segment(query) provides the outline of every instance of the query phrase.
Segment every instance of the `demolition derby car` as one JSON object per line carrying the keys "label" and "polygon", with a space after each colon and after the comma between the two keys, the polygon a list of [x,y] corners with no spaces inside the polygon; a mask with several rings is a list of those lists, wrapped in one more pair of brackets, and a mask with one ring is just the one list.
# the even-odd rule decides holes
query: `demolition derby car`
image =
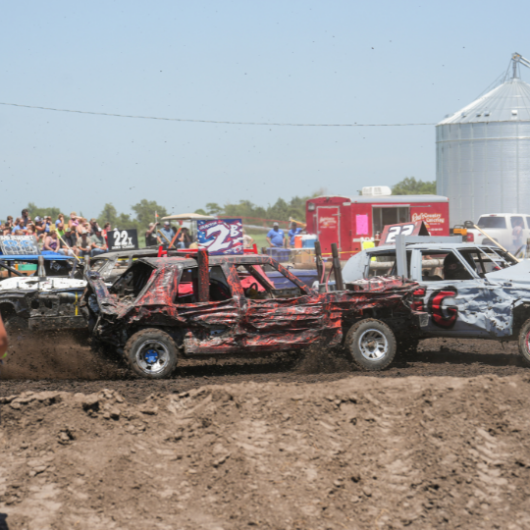
{"label": "demolition derby car", "polygon": [[[262,255],[222,256],[208,257],[205,251],[200,251],[193,257],[139,258],[109,289],[96,271],[87,273],[88,285],[82,303],[94,341],[105,349],[122,354],[134,372],[149,379],[169,377],[176,367],[179,356],[199,358],[206,356],[263,353],[302,349],[314,344],[330,347],[342,345],[347,348],[354,363],[362,369],[377,370],[387,367],[396,355],[396,344],[406,336],[416,334],[426,315],[411,310],[410,305],[416,284],[398,279],[363,281],[351,286],[350,290],[318,293],[310,288],[273,259]],[[280,287],[267,274],[281,274],[283,281]]]}
{"label": "demolition derby car", "polygon": [[[366,249],[351,258],[344,267],[343,274],[345,283],[354,282],[374,276],[387,276],[400,275],[418,283],[420,288],[414,293],[413,308],[426,311],[429,316],[429,323],[420,329],[420,334],[409,341],[409,347],[415,350],[419,338],[440,336],[449,337],[495,339],[504,341],[517,339],[520,353],[526,364],[530,365],[530,259],[518,262],[509,254],[495,247],[459,242],[457,237],[445,238],[416,237],[407,245],[406,239],[400,243],[406,246],[388,246]],[[399,270],[399,256],[401,250],[404,270]]]}
{"label": "demolition derby car", "polygon": [[[5,323],[8,332],[39,331],[87,330],[86,320],[79,309],[79,303],[87,284],[83,274],[86,263],[73,257],[51,252],[42,251],[38,254],[18,254],[10,255],[0,254],[0,314]],[[107,283],[118,277],[137,256],[147,254],[141,251],[128,251],[102,254],[90,261],[90,267],[104,270],[104,278]],[[153,250],[146,252],[150,255],[157,255]]]}
{"label": "demolition derby car", "polygon": [[56,330],[86,328],[86,323],[79,309],[79,303],[87,283],[82,277],[82,270],[77,267],[73,258],[51,252],[38,255],[28,255],[0,256],[0,312],[8,333],[23,330]]}

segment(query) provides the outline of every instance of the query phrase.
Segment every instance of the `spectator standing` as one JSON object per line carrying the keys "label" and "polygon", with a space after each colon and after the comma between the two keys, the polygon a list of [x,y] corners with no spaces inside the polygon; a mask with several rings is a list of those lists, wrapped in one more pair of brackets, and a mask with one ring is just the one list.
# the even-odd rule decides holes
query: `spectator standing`
{"label": "spectator standing", "polygon": [[284,232],[279,227],[279,223],[275,222],[272,229],[268,232],[266,238],[271,248],[273,247],[280,248],[285,246],[284,238],[285,240]]}
{"label": "spectator standing", "polygon": [[101,232],[101,229],[98,224],[96,219],[94,218],[93,217],[90,221],[90,235],[94,235],[97,231]]}
{"label": "spectator standing", "polygon": [[108,222],[107,223],[106,222],[102,231],[102,234],[106,242],[108,249],[108,234],[111,230],[111,224],[112,223]]}
{"label": "spectator standing", "polygon": [[46,234],[46,226],[40,216],[36,216],[34,221],[35,225],[35,233],[37,237],[38,241],[42,241],[44,238]]}
{"label": "spectator standing", "polygon": [[77,230],[77,228],[79,224],[79,219],[75,211],[70,213],[70,218],[68,224],[72,230],[78,231]]}
{"label": "spectator standing", "polygon": [[162,237],[161,238],[161,242],[164,249],[167,249],[173,238],[175,234],[174,230],[171,228],[170,223],[169,221],[165,221],[163,228],[160,231],[163,236],[166,238]]}
{"label": "spectator standing", "polygon": [[188,228],[187,227],[183,227],[179,236],[177,239],[177,247],[180,248],[189,248],[193,240]]}
{"label": "spectator standing", "polygon": [[93,257],[97,255],[101,254],[107,251],[107,245],[105,240],[101,232],[101,230],[98,225],[95,230],[94,234],[91,235],[90,240],[90,245],[91,249],[90,256]]}
{"label": "spectator standing", "polygon": [[60,237],[64,237],[65,229],[64,214],[59,214],[57,219],[55,222],[55,228],[57,232]]}
{"label": "spectator standing", "polygon": [[84,231],[78,235],[77,240],[76,247],[77,245],[78,254],[81,258],[86,256],[90,257],[91,248],[91,244],[88,238],[88,232]]}
{"label": "spectator standing", "polygon": [[155,222],[151,222],[149,225],[148,229],[145,233],[145,237],[146,247],[150,247],[155,246],[159,244],[159,239],[156,235],[156,229],[158,225],[158,222],[154,223]]}
{"label": "spectator standing", "polygon": [[243,232],[243,247],[246,249],[251,249],[254,243],[254,240],[250,235],[246,234],[246,232],[243,228],[242,234]]}
{"label": "spectator standing", "polygon": [[29,217],[29,213],[27,209],[23,209],[21,213],[21,224],[25,229],[30,221],[31,223],[31,218]]}
{"label": "spectator standing", "polygon": [[46,235],[48,235],[51,229],[52,225],[52,220],[51,216],[46,216],[44,217],[45,231]]}
{"label": "spectator standing", "polygon": [[56,230],[52,228],[47,236],[46,234],[44,241],[43,250],[55,252],[59,251],[60,246]]}
{"label": "spectator standing", "polygon": [[301,233],[302,229],[296,226],[298,225],[294,222],[291,223],[291,228],[288,232],[289,242],[291,248],[294,248],[295,244],[295,236]]}
{"label": "spectator standing", "polygon": [[73,255],[77,253],[77,237],[75,232],[68,226],[65,229],[65,234],[63,238],[64,242],[62,246],[66,254]]}
{"label": "spectator standing", "polygon": [[12,216],[8,216],[5,225],[5,229],[3,235],[9,235],[12,233],[13,225],[13,218]]}
{"label": "spectator standing", "polygon": [[22,235],[24,231],[24,227],[21,224],[20,218],[16,218],[14,225],[12,228],[12,234],[15,235]]}

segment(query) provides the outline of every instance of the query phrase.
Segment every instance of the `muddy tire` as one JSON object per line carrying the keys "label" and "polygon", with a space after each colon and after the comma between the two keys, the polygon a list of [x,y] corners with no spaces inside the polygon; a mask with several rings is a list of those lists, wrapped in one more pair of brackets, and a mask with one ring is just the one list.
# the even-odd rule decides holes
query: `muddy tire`
{"label": "muddy tire", "polygon": [[396,352],[396,338],[390,327],[380,321],[373,319],[365,319],[352,326],[346,336],[345,345],[350,353],[353,363],[360,369],[366,371],[375,371],[385,369],[394,359]]}
{"label": "muddy tire", "polygon": [[161,379],[169,377],[175,370],[177,363],[177,348],[175,343],[171,337],[166,333],[158,329],[146,329],[136,333],[130,337],[125,346],[124,353],[130,367],[134,372],[142,377],[152,379]]}
{"label": "muddy tire", "polygon": [[519,333],[518,346],[519,352],[524,362],[525,366],[530,367],[530,318],[523,325]]}

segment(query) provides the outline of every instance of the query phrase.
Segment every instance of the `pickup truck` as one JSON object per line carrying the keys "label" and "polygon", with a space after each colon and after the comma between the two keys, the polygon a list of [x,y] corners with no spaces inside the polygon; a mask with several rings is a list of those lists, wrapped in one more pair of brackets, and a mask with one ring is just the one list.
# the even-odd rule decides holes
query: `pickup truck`
{"label": "pickup truck", "polygon": [[[319,293],[306,285],[289,271],[270,257],[261,255],[209,256],[201,250],[192,257],[138,258],[109,289],[96,271],[87,272],[88,287],[83,298],[83,310],[95,342],[105,351],[122,355],[136,374],[148,378],[163,378],[172,375],[180,357],[195,358],[214,356],[264,354],[289,350],[299,350],[314,345],[329,347],[344,346],[358,367],[365,370],[381,370],[391,363],[396,353],[396,346],[401,337],[417,334],[419,325],[426,322],[425,314],[411,310],[412,296],[417,287],[415,283],[393,278],[356,282],[347,290]],[[270,273],[281,274],[283,282],[268,277]]]}
{"label": "pickup truck", "polygon": [[[418,284],[412,306],[416,310],[425,310],[429,316],[429,323],[420,329],[420,334],[408,341],[407,347],[414,351],[419,339],[429,337],[456,337],[482,339],[493,339],[501,341],[517,341],[522,359],[530,366],[530,260],[516,261],[498,248],[470,243],[444,242],[437,238],[424,237],[425,242],[407,244],[404,276]],[[342,272],[345,284],[369,278],[374,275],[391,276],[398,274],[396,245],[365,249],[348,260]]]}

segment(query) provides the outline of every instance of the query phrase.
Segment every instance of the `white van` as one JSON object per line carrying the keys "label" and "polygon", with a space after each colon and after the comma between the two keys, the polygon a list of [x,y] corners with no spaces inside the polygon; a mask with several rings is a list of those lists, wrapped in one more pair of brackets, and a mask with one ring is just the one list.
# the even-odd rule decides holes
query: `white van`
{"label": "white van", "polygon": [[[521,248],[526,246],[527,240],[530,236],[530,215],[518,214],[487,214],[481,216],[478,221],[477,226],[490,236],[494,241],[499,243],[510,252],[517,253]],[[467,228],[468,236],[467,241],[479,244],[493,246],[492,242],[476,229]]]}

